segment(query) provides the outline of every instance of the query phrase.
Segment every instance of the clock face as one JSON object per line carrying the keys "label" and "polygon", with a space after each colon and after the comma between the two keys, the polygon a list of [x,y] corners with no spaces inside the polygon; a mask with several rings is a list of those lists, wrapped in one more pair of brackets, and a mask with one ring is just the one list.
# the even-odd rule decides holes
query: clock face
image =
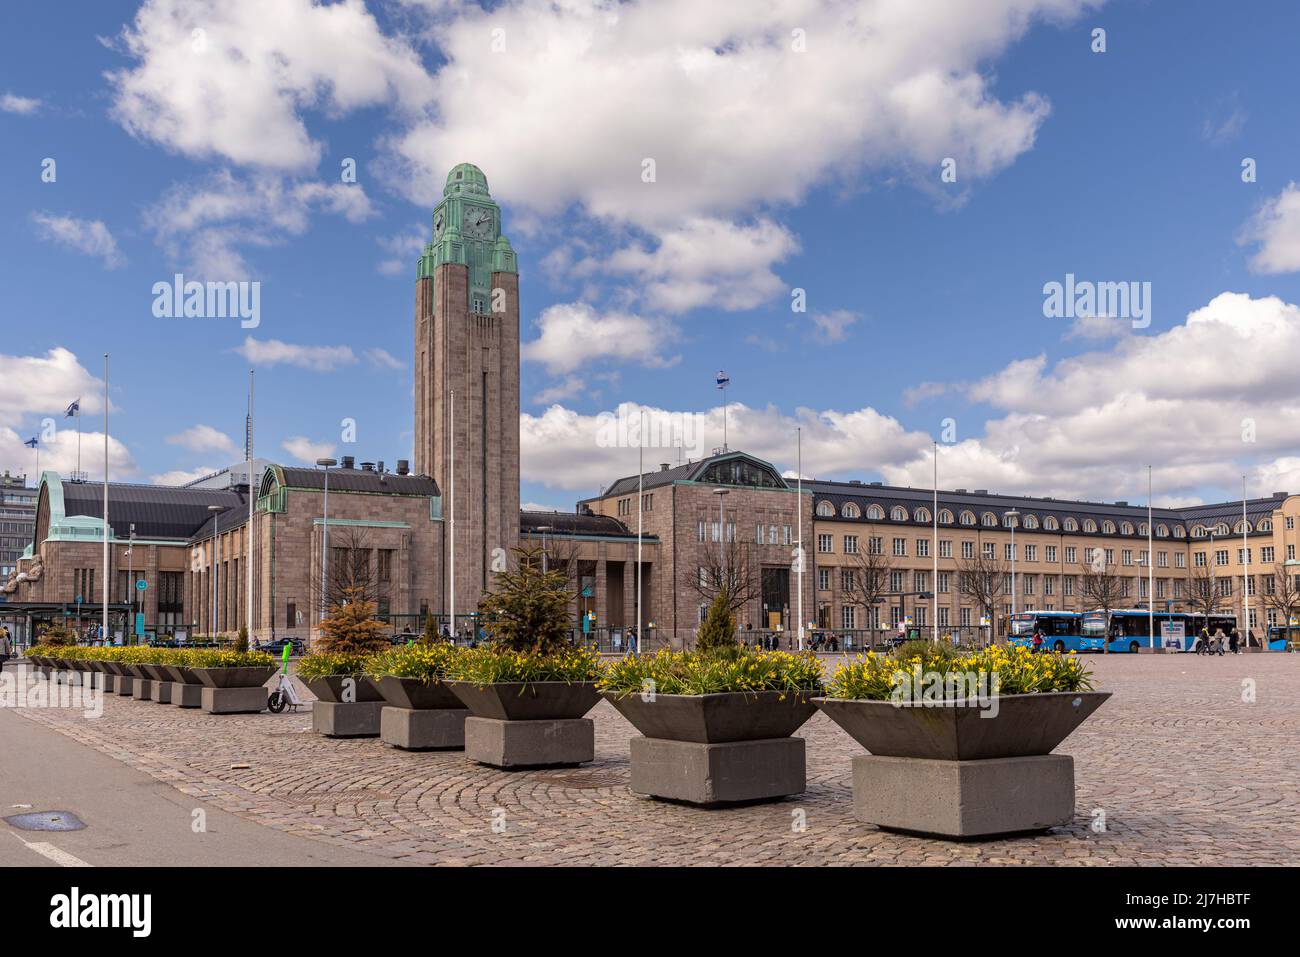
{"label": "clock face", "polygon": [[445,213],[440,209],[435,212],[433,222],[435,236],[440,236],[443,231],[445,224]]}
{"label": "clock face", "polygon": [[482,240],[493,239],[495,230],[494,212],[489,209],[472,206],[468,206],[465,210],[464,222],[462,230],[466,238]]}

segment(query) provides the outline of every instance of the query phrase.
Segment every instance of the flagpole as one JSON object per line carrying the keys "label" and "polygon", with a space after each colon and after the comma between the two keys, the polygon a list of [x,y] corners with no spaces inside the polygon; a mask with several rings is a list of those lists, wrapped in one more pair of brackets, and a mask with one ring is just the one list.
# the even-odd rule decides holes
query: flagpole
{"label": "flagpole", "polygon": [[937,619],[938,601],[937,594],[938,558],[938,500],[937,496],[938,474],[938,445],[937,441],[933,444],[934,464],[933,496],[932,511],[932,546],[933,579],[931,583],[932,603],[932,639],[934,643],[938,643],[938,626]]}
{"label": "flagpole", "polygon": [[[1243,564],[1243,628],[1238,647],[1243,648],[1249,647],[1250,623],[1250,593],[1248,532],[1246,492],[1246,477],[1243,473],[1242,480],[1242,506],[1243,550],[1242,554]],[[1268,646],[1263,644],[1261,650]]]}
{"label": "flagpole", "polygon": [[81,468],[80,470],[81,456],[80,425],[80,398],[78,398],[76,408],[75,426],[77,434],[77,473],[75,477],[78,481],[81,477]]}
{"label": "flagpole", "polygon": [[[103,494],[103,570],[102,593],[102,640],[107,643],[109,639],[108,620],[109,580],[109,404],[108,396],[109,384],[109,354],[104,353],[104,471]],[[78,410],[78,469],[80,452],[79,427],[79,407]]]}
{"label": "flagpole", "polygon": [[1152,507],[1152,466],[1148,465],[1148,553],[1147,557],[1148,573],[1148,591],[1149,627],[1153,649],[1155,646],[1154,623],[1154,603],[1155,599],[1154,586],[1153,516]]}
{"label": "flagpole", "polygon": [[802,509],[803,505],[802,492],[801,437],[801,427],[797,427],[797,540],[798,562],[797,584],[798,646],[800,651],[804,649],[805,626],[803,607],[803,579],[805,559],[802,542]]}
{"label": "flagpole", "polygon": [[254,509],[256,493],[253,471],[253,413],[254,391],[254,371],[249,369],[248,406],[246,429],[246,450],[249,488],[249,505],[247,529],[245,534],[246,544],[247,589],[246,628],[248,640],[252,641],[254,630],[254,593],[253,548],[252,540],[253,536]]}
{"label": "flagpole", "polygon": [[644,466],[644,408],[639,410],[639,426],[638,437],[639,455],[638,478],[638,509],[636,567],[636,617],[635,646],[631,650],[639,654],[642,631],[642,546],[644,502],[643,488]]}
{"label": "flagpole", "polygon": [[455,621],[455,513],[454,483],[456,438],[454,434],[455,413],[454,406],[454,389],[449,392],[449,406],[450,420],[453,431],[452,440],[449,444],[450,464],[448,479],[448,517],[449,553],[448,571],[449,579],[449,632],[453,645],[456,639]]}

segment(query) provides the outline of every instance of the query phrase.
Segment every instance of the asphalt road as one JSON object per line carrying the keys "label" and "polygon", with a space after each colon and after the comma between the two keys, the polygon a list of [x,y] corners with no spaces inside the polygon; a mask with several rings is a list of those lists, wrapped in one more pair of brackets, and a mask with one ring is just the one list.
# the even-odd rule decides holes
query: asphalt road
{"label": "asphalt road", "polygon": [[[0,707],[0,818],[34,812],[60,810],[74,812],[87,826],[83,831],[24,831],[0,820],[0,866],[320,866],[389,865],[395,862],[379,856],[313,841],[251,823],[179,792],[169,786],[39,724]],[[195,810],[203,810],[205,830],[194,833]]]}

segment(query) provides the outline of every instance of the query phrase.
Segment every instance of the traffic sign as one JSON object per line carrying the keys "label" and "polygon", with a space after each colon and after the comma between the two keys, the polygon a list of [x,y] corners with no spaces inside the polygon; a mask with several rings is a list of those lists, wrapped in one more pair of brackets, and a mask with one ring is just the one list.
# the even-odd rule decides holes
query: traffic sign
{"label": "traffic sign", "polygon": [[147,589],[148,585],[146,579],[138,579],[136,582],[136,589],[143,592]]}

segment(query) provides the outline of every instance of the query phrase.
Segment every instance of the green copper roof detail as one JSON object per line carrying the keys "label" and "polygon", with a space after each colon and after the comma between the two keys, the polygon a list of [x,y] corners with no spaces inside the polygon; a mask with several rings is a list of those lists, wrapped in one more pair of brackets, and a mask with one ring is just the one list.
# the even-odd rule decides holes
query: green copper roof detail
{"label": "green copper roof detail", "polygon": [[489,193],[488,183],[485,174],[476,166],[469,163],[460,163],[449,172],[443,194],[446,199],[458,194],[472,194],[487,197]]}
{"label": "green copper roof detail", "polygon": [[417,279],[430,278],[440,264],[460,264],[469,267],[469,291],[472,303],[482,307],[490,298],[492,272],[517,272],[517,258],[508,240],[501,232],[501,209],[489,195],[487,179],[480,169],[472,164],[462,163],[452,169],[448,176],[443,199],[434,209],[432,215],[432,242],[427,245],[417,264]]}

